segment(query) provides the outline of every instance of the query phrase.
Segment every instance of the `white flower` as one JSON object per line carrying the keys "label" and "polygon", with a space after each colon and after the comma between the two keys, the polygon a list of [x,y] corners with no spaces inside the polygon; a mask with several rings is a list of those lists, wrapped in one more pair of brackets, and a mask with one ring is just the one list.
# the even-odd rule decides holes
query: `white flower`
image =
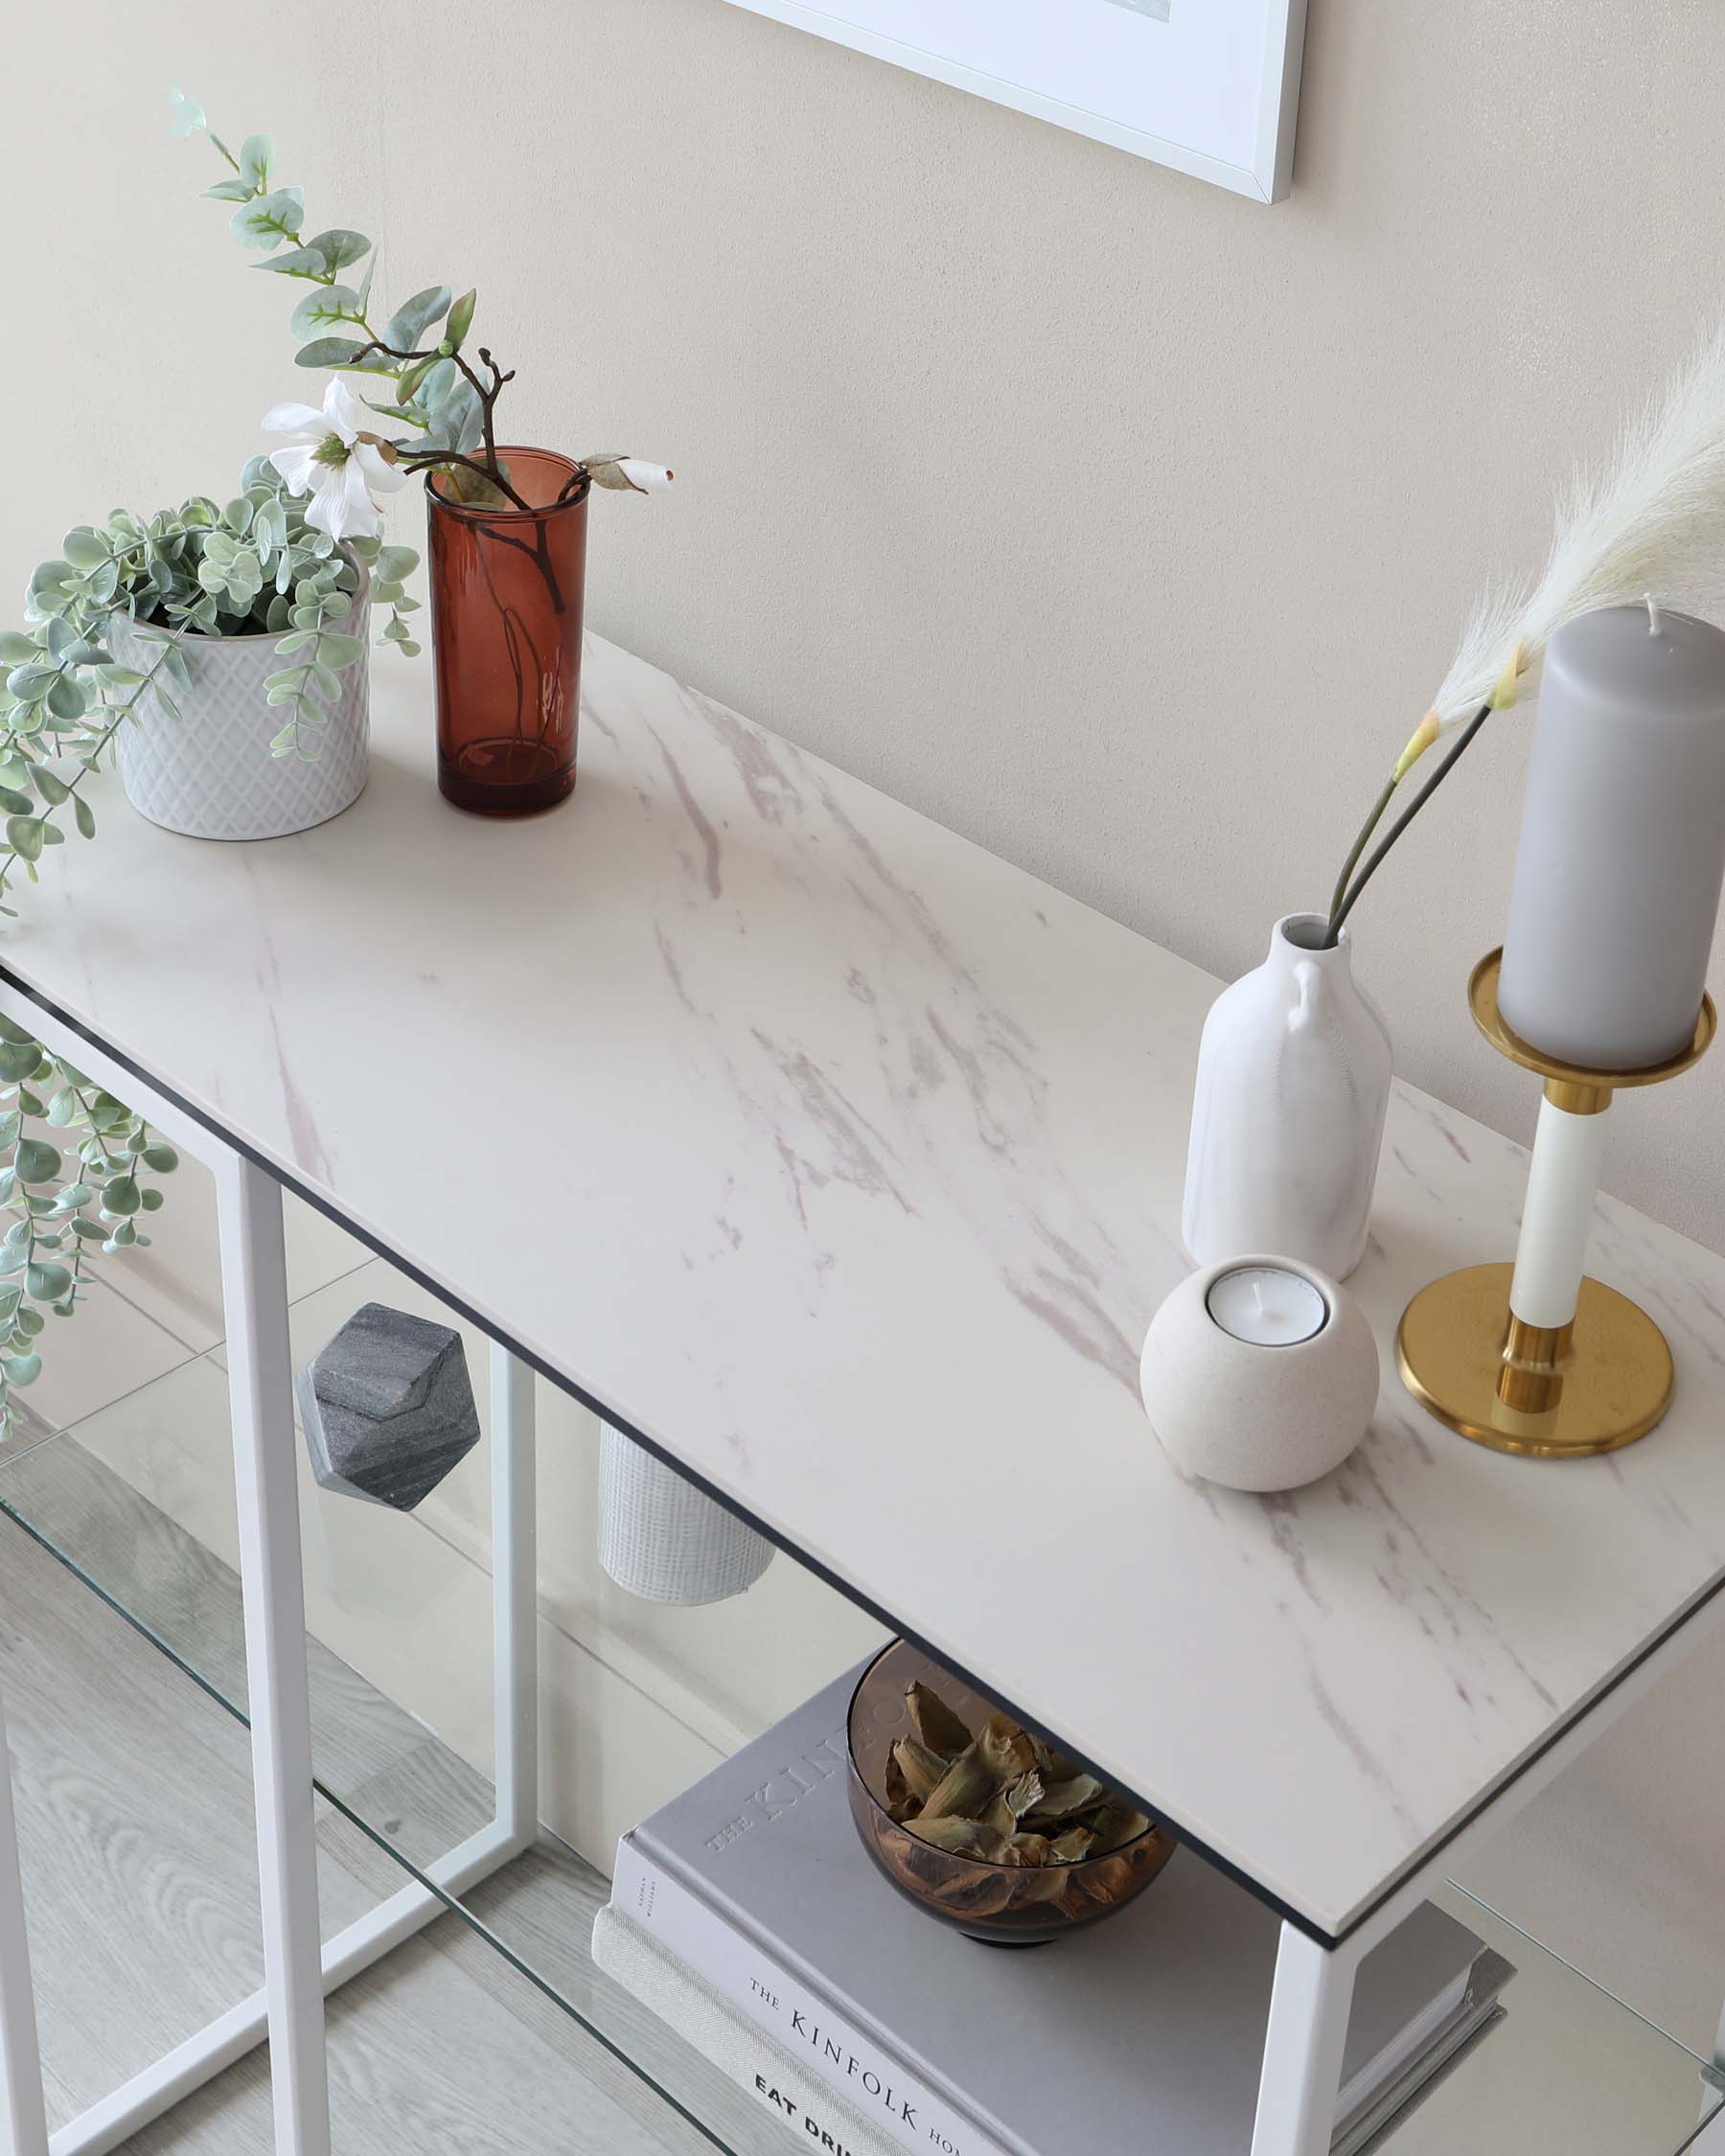
{"label": "white flower", "polygon": [[339,378],[330,380],[321,409],[291,401],[275,406],[264,416],[264,430],[295,436],[291,445],[269,453],[268,459],[293,494],[313,496],[305,514],[307,523],[337,540],[356,536],[376,537],[381,530],[383,516],[375,495],[395,491],[405,484],[406,475],[383,457],[375,436],[364,432],[365,408]]}
{"label": "white flower", "polygon": [[664,490],[669,487],[675,477],[673,471],[666,468],[647,463],[632,457],[626,457],[618,461],[618,470],[634,489],[646,493]]}

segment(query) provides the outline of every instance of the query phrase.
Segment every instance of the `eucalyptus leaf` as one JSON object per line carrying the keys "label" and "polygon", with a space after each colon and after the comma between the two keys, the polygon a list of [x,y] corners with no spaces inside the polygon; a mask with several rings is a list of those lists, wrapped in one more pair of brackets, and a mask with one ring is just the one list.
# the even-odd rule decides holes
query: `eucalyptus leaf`
{"label": "eucalyptus leaf", "polygon": [[338,369],[354,365],[366,348],[361,340],[335,336],[326,336],[303,345],[295,356],[295,363],[301,367]]}
{"label": "eucalyptus leaf", "polygon": [[55,1147],[42,1140],[20,1135],[15,1147],[14,1167],[19,1181],[28,1184],[40,1184],[53,1181],[61,1171],[61,1155]]}
{"label": "eucalyptus leaf", "polygon": [[303,192],[296,188],[281,188],[243,204],[236,212],[229,226],[235,237],[247,248],[272,248],[285,240],[298,239],[304,213]]}
{"label": "eucalyptus leaf", "polygon": [[427,330],[448,312],[450,303],[450,288],[446,285],[428,288],[413,296],[399,308],[381,333],[380,341],[394,353],[409,351],[417,346]]}
{"label": "eucalyptus leaf", "polygon": [[320,232],[305,244],[322,255],[332,275],[358,262],[371,251],[372,242],[366,236],[356,231],[338,227]]}
{"label": "eucalyptus leaf", "polygon": [[239,159],[240,170],[239,176],[252,194],[263,195],[267,192],[270,167],[273,154],[273,142],[269,135],[261,133],[248,136],[242,144]]}
{"label": "eucalyptus leaf", "polygon": [[94,568],[108,559],[108,547],[102,536],[88,526],[80,526],[66,534],[62,541],[62,551],[65,559],[74,567],[86,570]]}
{"label": "eucalyptus leaf", "polygon": [[302,246],[281,252],[251,265],[255,268],[299,278],[329,283],[334,271],[315,241]]}
{"label": "eucalyptus leaf", "polygon": [[307,294],[294,309],[289,325],[291,334],[304,341],[335,333],[342,324],[363,325],[364,311],[356,292],[344,285],[321,286]]}
{"label": "eucalyptus leaf", "polygon": [[435,355],[430,355],[414,363],[403,372],[399,380],[396,394],[398,403],[404,405],[412,401],[433,367],[442,363]]}

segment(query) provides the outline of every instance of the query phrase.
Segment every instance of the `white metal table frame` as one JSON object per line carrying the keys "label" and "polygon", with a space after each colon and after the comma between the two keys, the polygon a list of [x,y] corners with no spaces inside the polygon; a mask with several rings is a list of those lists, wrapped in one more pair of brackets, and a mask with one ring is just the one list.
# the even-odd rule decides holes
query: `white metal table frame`
{"label": "white metal table frame", "polygon": [[[0,981],[0,1008],[113,1093],[215,1175],[218,1194],[246,1643],[265,1979],[264,1988],[50,2137],[47,2132],[9,1764],[0,1775],[0,2122],[7,2133],[0,2156],[103,2156],[268,2037],[277,2156],[332,2156],[323,1998],[422,1929],[457,1898],[530,1846],[538,1832],[537,1618],[533,1369],[501,1342],[493,1342],[493,1477],[496,1803],[494,1820],[386,1901],[320,1948],[312,1760],[281,1180],[33,998]],[[1445,1880],[1460,1853],[1501,1827],[1725,1619],[1725,1593],[1715,1588],[1340,1938],[1325,1938],[1284,1914],[1266,2033],[1252,2156],[1328,2156],[1355,1978],[1363,1959]],[[0,1702],[0,1762],[5,1759],[4,1702]]]}
{"label": "white metal table frame", "polygon": [[6,2130],[3,2156],[103,2156],[268,2038],[276,2146],[283,2156],[329,2156],[331,2142],[323,1998],[427,1925],[448,1905],[531,1846],[538,1834],[537,1562],[533,1371],[496,1342],[491,1351],[495,1804],[493,1820],[425,1870],[429,1886],[413,1881],[322,1945],[314,1830],[315,1795],[281,1182],[177,1106],[14,991],[0,985],[0,1008],[147,1118],[172,1144],[209,1168],[216,1181],[231,1405],[265,1984],[54,2134],[47,2131],[9,1769],[0,1773],[0,2120]]}

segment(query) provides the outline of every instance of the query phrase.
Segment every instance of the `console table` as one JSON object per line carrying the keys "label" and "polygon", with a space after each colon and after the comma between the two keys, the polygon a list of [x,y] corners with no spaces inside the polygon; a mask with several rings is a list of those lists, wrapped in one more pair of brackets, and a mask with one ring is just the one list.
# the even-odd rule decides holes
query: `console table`
{"label": "console table", "polygon": [[[608,644],[590,641],[575,802],[542,820],[504,825],[454,814],[431,791],[430,670],[376,662],[374,777],[351,813],[299,838],[233,847],[173,838],[105,796],[101,844],[57,851],[0,946],[0,1004],[214,1166],[219,1181],[269,1984],[231,2028],[55,2140],[55,2156],[94,2156],[269,2029],[280,2150],[328,2156],[321,1994],[438,1910],[422,1889],[321,1967],[279,1193],[291,1187],[471,1317],[498,1342],[498,1650],[505,1663],[498,1822],[439,1882],[453,1893],[530,1833],[531,1447],[520,1442],[536,1370],[684,1471],[856,1601],[918,1640],[1157,1814],[1282,1918],[1253,2156],[1327,2151],[1354,1969],[1476,1836],[1517,1808],[1705,1634],[1725,1607],[1725,1260],[1609,1199],[1599,1203],[1592,1267],[1656,1315],[1678,1358],[1676,1403],[1652,1439],[1614,1458],[1543,1466],[1474,1448],[1422,1414],[1394,1375],[1393,1327],[1414,1290],[1452,1267],[1513,1250],[1523,1150],[1406,1086],[1392,1102],[1369,1255],[1353,1284],[1379,1337],[1385,1381],[1370,1438],[1336,1477],[1293,1497],[1261,1501],[1183,1479],[1145,1427],[1135,1368],[1148,1316],[1184,1270],[1178,1227],[1190,1087],[1210,976]],[[15,2156],[46,2149],[16,1866],[0,1798],[0,2093]],[[476,1227],[462,1183],[494,1101],[558,1110],[536,1201],[503,1238]],[[1040,1593],[1025,1599],[1001,1551],[1034,1562]]]}

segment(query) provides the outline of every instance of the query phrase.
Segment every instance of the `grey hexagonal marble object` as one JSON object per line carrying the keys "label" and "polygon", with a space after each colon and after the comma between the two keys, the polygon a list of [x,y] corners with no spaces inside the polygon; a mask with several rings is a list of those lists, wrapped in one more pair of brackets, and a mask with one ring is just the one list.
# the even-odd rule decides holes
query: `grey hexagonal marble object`
{"label": "grey hexagonal marble object", "polygon": [[447,1326],[375,1302],[360,1308],[297,1374],[296,1388],[312,1472],[319,1486],[405,1512],[413,1510],[478,1442],[481,1430],[460,1334]]}

